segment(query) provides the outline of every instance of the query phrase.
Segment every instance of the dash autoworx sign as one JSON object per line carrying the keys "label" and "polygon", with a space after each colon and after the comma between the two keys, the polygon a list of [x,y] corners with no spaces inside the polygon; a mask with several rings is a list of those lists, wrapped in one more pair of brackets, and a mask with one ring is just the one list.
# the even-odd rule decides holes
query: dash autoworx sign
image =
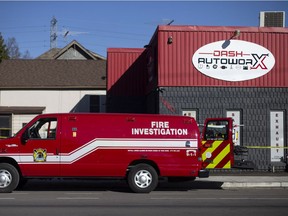
{"label": "dash autoworx sign", "polygon": [[264,47],[254,43],[240,40],[224,40],[207,44],[199,48],[194,54],[192,58],[193,65],[202,73],[210,77],[217,79],[228,81],[243,81],[257,78],[262,76],[266,74],[273,68],[275,63],[275,59],[273,55],[269,50]]}

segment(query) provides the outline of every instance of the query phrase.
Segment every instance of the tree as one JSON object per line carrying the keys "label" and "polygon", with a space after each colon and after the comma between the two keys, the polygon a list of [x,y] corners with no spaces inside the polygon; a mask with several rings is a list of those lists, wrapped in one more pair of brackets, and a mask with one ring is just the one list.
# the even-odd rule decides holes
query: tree
{"label": "tree", "polygon": [[0,32],[0,63],[2,59],[21,59],[19,58],[27,59],[31,59],[31,56],[28,50],[27,49],[23,55],[22,55],[19,49],[18,43],[14,37],[10,38],[7,39],[6,44]]}
{"label": "tree", "polygon": [[31,59],[31,56],[29,51],[27,49],[24,54],[22,56],[23,59]]}
{"label": "tree", "polygon": [[5,43],[4,44],[4,40],[1,33],[0,34],[0,61],[1,63],[2,59],[9,59],[8,50]]}
{"label": "tree", "polygon": [[17,43],[15,38],[13,36],[12,38],[8,38],[6,45],[7,45],[8,53],[10,58],[13,59],[19,59],[21,55],[20,50],[19,52],[19,47]]}

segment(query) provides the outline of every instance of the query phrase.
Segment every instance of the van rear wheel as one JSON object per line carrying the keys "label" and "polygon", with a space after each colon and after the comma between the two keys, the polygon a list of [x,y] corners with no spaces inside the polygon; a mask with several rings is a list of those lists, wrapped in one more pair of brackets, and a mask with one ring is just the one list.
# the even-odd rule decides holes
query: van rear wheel
{"label": "van rear wheel", "polygon": [[11,193],[17,186],[19,182],[19,173],[18,171],[13,165],[5,163],[1,163],[0,166],[0,193]]}
{"label": "van rear wheel", "polygon": [[128,184],[130,188],[133,192],[140,193],[148,193],[152,191],[157,187],[158,183],[158,175],[154,168],[152,166],[145,164],[139,164],[137,165],[131,169],[128,175]]}

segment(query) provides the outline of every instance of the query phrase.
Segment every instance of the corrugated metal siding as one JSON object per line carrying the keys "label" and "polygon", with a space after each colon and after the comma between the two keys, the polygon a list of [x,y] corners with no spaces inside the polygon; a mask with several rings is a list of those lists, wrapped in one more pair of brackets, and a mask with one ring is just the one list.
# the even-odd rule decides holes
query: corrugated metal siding
{"label": "corrugated metal siding", "polygon": [[114,48],[109,48],[107,52],[107,95],[119,96],[123,95],[127,96],[131,96],[144,95],[146,86],[147,78],[146,56],[144,50],[146,49]]}
{"label": "corrugated metal siding", "polygon": [[[261,87],[288,87],[288,76],[284,74],[288,74],[288,62],[287,58],[288,54],[288,28],[267,28],[245,27],[208,27],[186,26],[160,26],[158,29],[158,40],[158,86],[208,86]],[[269,73],[259,78],[246,81],[230,82],[211,78],[200,73],[192,64],[192,57],[195,51],[206,44],[222,40],[228,40],[237,28],[241,31],[240,35],[238,39],[258,44],[266,48],[272,52],[275,58],[275,66]],[[167,41],[171,35],[173,39],[173,44],[168,44]]]}

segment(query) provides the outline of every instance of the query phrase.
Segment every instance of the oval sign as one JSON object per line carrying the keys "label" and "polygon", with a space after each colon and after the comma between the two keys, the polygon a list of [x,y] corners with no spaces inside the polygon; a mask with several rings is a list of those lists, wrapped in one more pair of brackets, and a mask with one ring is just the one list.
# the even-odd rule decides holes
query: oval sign
{"label": "oval sign", "polygon": [[243,81],[257,78],[262,76],[266,74],[273,68],[275,63],[275,59],[273,55],[269,50],[264,47],[254,43],[240,40],[224,40],[207,44],[199,48],[194,54],[192,58],[193,65],[202,73],[210,77],[222,80],[229,81]]}

